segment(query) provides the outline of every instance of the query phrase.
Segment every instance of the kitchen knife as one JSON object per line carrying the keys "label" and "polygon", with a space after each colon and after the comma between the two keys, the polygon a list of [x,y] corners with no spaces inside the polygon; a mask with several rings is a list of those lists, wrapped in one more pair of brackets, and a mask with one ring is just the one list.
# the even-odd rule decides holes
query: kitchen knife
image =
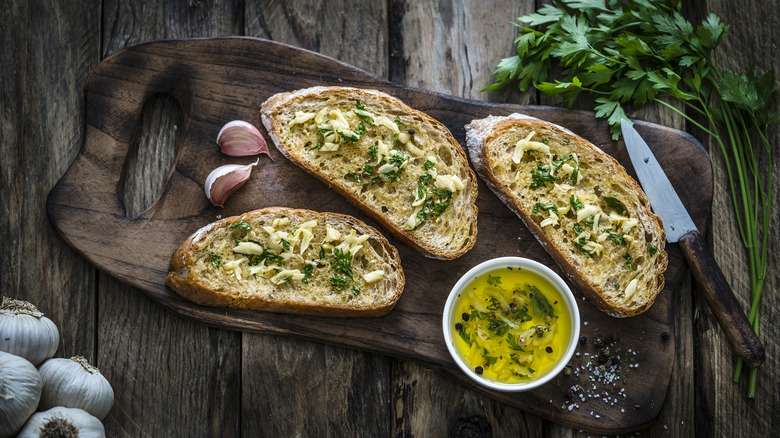
{"label": "kitchen knife", "polygon": [[758,367],[765,359],[765,349],[750,324],[726,279],[715,260],[706,247],[703,239],[666,175],[646,143],[628,120],[622,119],[621,127],[627,150],[640,182],[649,200],[654,213],[662,219],[667,241],[679,244],[709,306],[725,334],[730,345],[748,367]]}

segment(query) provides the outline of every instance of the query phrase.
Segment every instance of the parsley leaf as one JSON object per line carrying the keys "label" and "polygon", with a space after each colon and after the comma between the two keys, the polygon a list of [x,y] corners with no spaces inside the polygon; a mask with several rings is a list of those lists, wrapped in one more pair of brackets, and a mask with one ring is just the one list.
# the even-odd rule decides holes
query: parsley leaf
{"label": "parsley leaf", "polygon": [[625,206],[617,198],[611,197],[603,197],[603,199],[608,206],[614,210],[619,214],[624,214],[625,210]]}
{"label": "parsley leaf", "polygon": [[537,164],[537,169],[532,174],[533,183],[529,186],[533,189],[536,189],[542,187],[546,187],[547,183],[552,183],[561,179],[552,175],[549,167],[545,165],[541,164]]}
{"label": "parsley leaf", "polygon": [[352,259],[353,258],[351,252],[347,251],[345,254],[340,248],[333,248],[333,260],[331,266],[334,271],[342,273],[346,275],[351,279],[353,278],[353,272],[351,267]]}
{"label": "parsley leaf", "polygon": [[511,332],[507,334],[507,342],[510,349],[515,350],[521,351],[525,351],[525,349],[520,345],[518,343],[513,334]]}
{"label": "parsley leaf", "polygon": [[580,210],[584,208],[584,206],[580,200],[578,199],[576,195],[572,194],[570,197],[570,204],[574,213],[576,213]]}
{"label": "parsley leaf", "polygon": [[655,256],[657,252],[658,248],[650,243],[647,243],[647,249],[650,256]]}
{"label": "parsley leaf", "polygon": [[330,285],[339,291],[343,290],[343,289],[351,283],[350,279],[343,277],[339,275],[336,275],[328,280]]}
{"label": "parsley leaf", "polygon": [[309,279],[313,274],[314,265],[308,264],[304,267],[304,278],[302,279],[302,283],[307,284],[309,284]]}
{"label": "parsley leaf", "polygon": [[210,260],[212,267],[216,269],[220,267],[221,256],[218,255],[210,251],[207,251],[207,254]]}
{"label": "parsley leaf", "polygon": [[529,295],[530,295],[534,314],[537,318],[541,318],[546,315],[552,318],[555,316],[553,307],[550,304],[547,298],[536,286],[532,285],[525,285],[530,291]]}
{"label": "parsley leaf", "polygon": [[488,273],[487,282],[488,284],[494,286],[498,287],[501,283],[501,277],[497,276],[493,276],[489,274]]}
{"label": "parsley leaf", "polygon": [[548,211],[552,210],[553,212],[557,214],[558,212],[557,206],[553,205],[555,204],[546,205],[540,202],[536,202],[533,207],[532,210],[533,213],[538,213],[541,211]]}
{"label": "parsley leaf", "polygon": [[228,227],[230,229],[246,230],[250,230],[252,229],[250,225],[242,219],[237,222],[233,224]]}

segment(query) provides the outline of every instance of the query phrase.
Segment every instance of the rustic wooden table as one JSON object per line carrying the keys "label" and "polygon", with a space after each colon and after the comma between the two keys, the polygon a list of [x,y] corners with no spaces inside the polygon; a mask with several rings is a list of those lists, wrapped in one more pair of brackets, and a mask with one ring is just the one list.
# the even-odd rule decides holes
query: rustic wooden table
{"label": "rustic wooden table", "polygon": [[[107,56],[135,43],[159,39],[240,35],[267,38],[320,52],[400,84],[475,99],[528,104],[551,104],[536,92],[481,92],[498,60],[511,54],[515,30],[509,21],[534,9],[538,2],[497,0],[362,2],[261,1],[227,2],[193,0],[161,2],[95,0],[36,2],[11,0],[2,9],[2,72],[0,136],[0,294],[34,302],[59,325],[62,337],[57,356],[84,355],[106,375],[116,392],[115,406],[105,421],[108,436],[587,436],[582,432],[547,422],[468,390],[416,363],[299,340],[216,329],[170,313],[87,263],[60,238],[47,220],[46,195],[80,152],[84,134],[84,85],[90,69]],[[734,358],[707,306],[694,293],[696,285],[686,278],[674,293],[676,354],[670,387],[659,419],[641,436],[768,436],[779,429],[780,347],[774,335],[779,307],[780,259],[771,256],[762,307],[762,337],[767,352],[755,400],[746,399],[746,381],[732,382]],[[696,22],[713,10],[732,27],[719,55],[723,66],[741,70],[753,59],[760,71],[770,68],[780,71],[780,13],[774,1],[695,0],[684,3],[687,16]],[[746,267],[719,154],[714,152],[715,190],[709,240],[714,254],[743,303],[748,295]],[[146,107],[143,118],[147,144],[162,146],[164,155],[166,140],[176,119],[171,103],[161,99]],[[132,211],[142,212],[156,196],[161,180],[141,176],[134,195],[125,200]],[[634,113],[634,117],[685,130],[685,121],[661,107],[650,107]],[[780,138],[777,129],[770,132],[775,154]],[[143,154],[137,155],[140,168],[148,168]],[[775,239],[769,253],[777,254],[780,240]],[[771,223],[779,223],[780,209],[776,208]],[[780,178],[780,167],[774,164],[774,178]],[[775,186],[775,205],[780,205]]]}

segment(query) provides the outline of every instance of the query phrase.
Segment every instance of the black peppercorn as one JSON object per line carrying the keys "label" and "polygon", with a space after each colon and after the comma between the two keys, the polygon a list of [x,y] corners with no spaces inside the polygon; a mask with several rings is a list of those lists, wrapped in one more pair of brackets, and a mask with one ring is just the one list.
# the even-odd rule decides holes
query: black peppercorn
{"label": "black peppercorn", "polygon": [[545,351],[548,353],[552,353],[553,351],[552,347],[548,346],[549,347],[546,347]]}
{"label": "black peppercorn", "polygon": [[581,345],[587,344],[588,340],[589,339],[585,336],[582,336],[579,341]]}
{"label": "black peppercorn", "polygon": [[483,370],[482,366],[477,366],[475,369],[475,373],[480,374],[484,373],[483,372]]}
{"label": "black peppercorn", "polygon": [[670,333],[666,331],[664,331],[661,336],[663,340],[668,340],[670,337]]}
{"label": "black peppercorn", "polygon": [[461,331],[463,330],[463,325],[460,323],[456,323],[455,326],[456,330],[460,332]]}
{"label": "black peppercorn", "polygon": [[413,129],[409,129],[408,132],[408,134],[413,135],[415,134],[415,130]]}
{"label": "black peppercorn", "polygon": [[463,321],[468,321],[470,316],[469,315],[468,313],[463,313],[462,316]]}

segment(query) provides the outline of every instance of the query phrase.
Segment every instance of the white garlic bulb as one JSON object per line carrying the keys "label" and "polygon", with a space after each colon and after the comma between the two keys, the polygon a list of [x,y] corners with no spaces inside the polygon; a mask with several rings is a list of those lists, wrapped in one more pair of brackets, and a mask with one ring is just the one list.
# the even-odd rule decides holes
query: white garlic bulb
{"label": "white garlic bulb", "polygon": [[55,407],[46,411],[37,413],[29,419],[17,436],[17,438],[65,437],[72,438],[105,438],[105,430],[102,422],[85,411],[77,408]]}
{"label": "white garlic bulb", "polygon": [[0,438],[6,438],[14,435],[25,422],[36,410],[41,395],[42,381],[37,369],[27,359],[8,353],[0,351]]}
{"label": "white garlic bulb", "polygon": [[23,357],[36,366],[45,360],[52,357],[58,348],[60,336],[56,325],[33,305],[25,301],[4,298],[0,308],[0,350]]}
{"label": "white garlic bulb", "polygon": [[82,409],[101,420],[107,415],[113,405],[114,393],[110,384],[97,368],[89,364],[85,357],[76,356],[69,359],[61,358],[50,359],[43,363],[39,369],[43,384],[39,410],[48,409],[52,407],[59,406]]}

